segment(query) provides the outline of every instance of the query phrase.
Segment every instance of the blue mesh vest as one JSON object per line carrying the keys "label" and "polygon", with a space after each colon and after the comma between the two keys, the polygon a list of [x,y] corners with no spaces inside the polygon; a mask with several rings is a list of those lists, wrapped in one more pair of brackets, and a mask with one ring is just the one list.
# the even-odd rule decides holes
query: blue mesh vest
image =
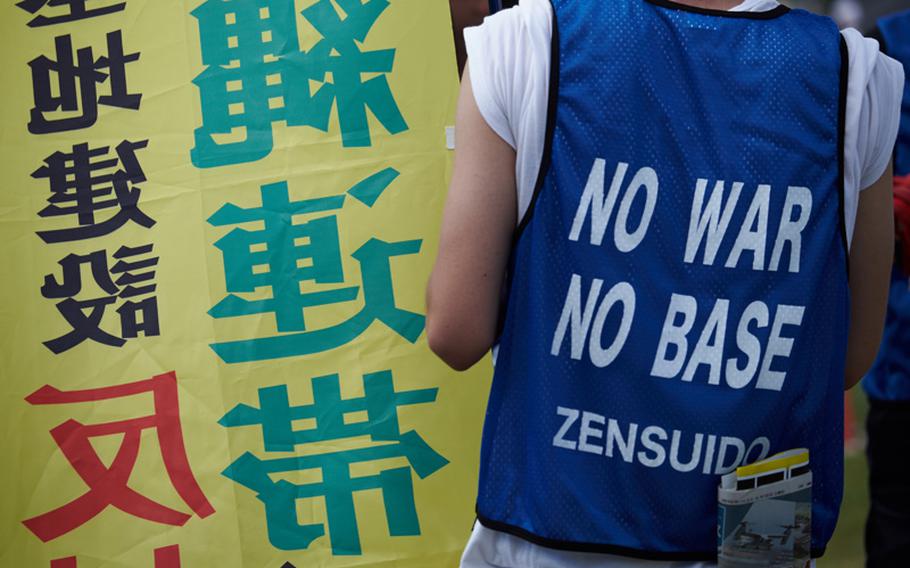
{"label": "blue mesh vest", "polygon": [[[863,388],[872,399],[910,401],[910,352],[907,348],[910,343],[910,281],[904,271],[909,268],[897,266],[893,269],[887,316],[882,342],[878,357],[863,381]],[[880,20],[877,24],[883,40],[883,50],[903,64],[906,73],[910,76],[910,10]],[[895,175],[910,175],[910,83],[904,86],[900,126],[895,152]]]}
{"label": "blue mesh vest", "polygon": [[842,494],[843,386],[849,303],[843,209],[842,130],[846,84],[846,48],[831,20],[783,7],[759,14],[694,9],[663,0],[555,0],[548,128],[543,163],[531,208],[519,228],[510,260],[508,294],[483,436],[477,515],[482,524],[549,547],[660,559],[698,560],[716,557],[716,492],[720,476],[741,464],[796,447],[810,448],[813,473],[813,555],[820,556],[833,531]]}

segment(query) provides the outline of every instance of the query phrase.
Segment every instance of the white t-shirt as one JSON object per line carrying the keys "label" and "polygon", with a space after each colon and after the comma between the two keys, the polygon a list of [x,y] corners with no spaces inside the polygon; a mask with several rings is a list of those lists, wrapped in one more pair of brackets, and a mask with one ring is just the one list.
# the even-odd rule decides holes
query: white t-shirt
{"label": "white t-shirt", "polygon": [[[464,30],[472,87],[479,110],[490,127],[516,150],[518,221],[522,219],[531,201],[543,152],[547,112],[552,16],[549,0],[522,0],[518,6],[486,18],[483,25]],[[849,29],[842,32],[849,51],[849,73],[845,133],[845,219],[848,241],[852,240],[860,191],[870,186],[882,176],[891,158],[898,127],[904,78],[902,65],[880,53],[878,42],[863,37],[857,30]],[[665,562],[641,560],[620,556],[562,551],[541,547],[509,534],[488,529],[476,522],[461,562],[461,568],[706,568],[715,565],[709,562]],[[763,12],[778,7],[776,0],[746,0],[731,11]]]}

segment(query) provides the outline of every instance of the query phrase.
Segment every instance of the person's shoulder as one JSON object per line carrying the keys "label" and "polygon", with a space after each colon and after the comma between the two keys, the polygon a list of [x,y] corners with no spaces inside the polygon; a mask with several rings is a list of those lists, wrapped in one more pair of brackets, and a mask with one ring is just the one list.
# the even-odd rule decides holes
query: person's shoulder
{"label": "person's shoulder", "polygon": [[522,118],[526,117],[529,97],[533,100],[540,93],[546,97],[545,80],[549,62],[552,22],[552,15],[549,0],[522,0],[518,5],[487,17],[481,26],[465,29],[464,33],[472,86],[478,107],[490,127],[514,148],[517,144],[516,133],[523,129]]}
{"label": "person's shoulder", "polygon": [[903,65],[882,52],[879,42],[864,36],[857,30],[850,28],[841,31],[846,44],[849,58],[847,104],[847,132],[854,131],[855,150],[862,163],[857,178],[859,190],[867,188],[880,178],[890,161],[899,123],[905,78]]}
{"label": "person's shoulder", "polygon": [[520,14],[518,17],[522,18],[528,23],[536,23],[545,22],[549,25],[552,19],[553,9],[550,0],[521,0],[519,4],[513,8]]}
{"label": "person's shoulder", "polygon": [[530,32],[532,36],[541,33],[550,34],[552,19],[552,10],[549,0],[521,0],[519,4],[486,17],[481,25],[474,28],[467,28],[464,33],[487,33],[504,39],[515,38],[520,38]]}
{"label": "person's shoulder", "polygon": [[845,41],[849,57],[851,81],[860,81],[865,87],[870,85],[876,89],[884,89],[890,93],[903,91],[904,75],[903,65],[887,55],[882,51],[879,41],[873,38],[865,36],[854,28],[847,28],[840,32]]}

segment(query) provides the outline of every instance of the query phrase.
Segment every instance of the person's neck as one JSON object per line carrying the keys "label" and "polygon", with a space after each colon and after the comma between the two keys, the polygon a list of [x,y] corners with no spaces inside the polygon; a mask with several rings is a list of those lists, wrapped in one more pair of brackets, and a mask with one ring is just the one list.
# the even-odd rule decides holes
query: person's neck
{"label": "person's neck", "polygon": [[742,3],[742,0],[674,0],[676,3],[701,8],[719,10],[728,10]]}

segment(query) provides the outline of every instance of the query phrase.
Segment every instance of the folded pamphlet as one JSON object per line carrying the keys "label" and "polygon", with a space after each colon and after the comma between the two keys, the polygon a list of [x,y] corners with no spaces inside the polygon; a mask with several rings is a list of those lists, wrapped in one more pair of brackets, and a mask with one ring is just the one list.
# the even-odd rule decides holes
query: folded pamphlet
{"label": "folded pamphlet", "polygon": [[812,474],[809,465],[809,452],[805,449],[794,449],[742,467],[722,478],[718,493],[718,568],[739,568],[770,567],[804,568],[810,565],[811,540]]}

